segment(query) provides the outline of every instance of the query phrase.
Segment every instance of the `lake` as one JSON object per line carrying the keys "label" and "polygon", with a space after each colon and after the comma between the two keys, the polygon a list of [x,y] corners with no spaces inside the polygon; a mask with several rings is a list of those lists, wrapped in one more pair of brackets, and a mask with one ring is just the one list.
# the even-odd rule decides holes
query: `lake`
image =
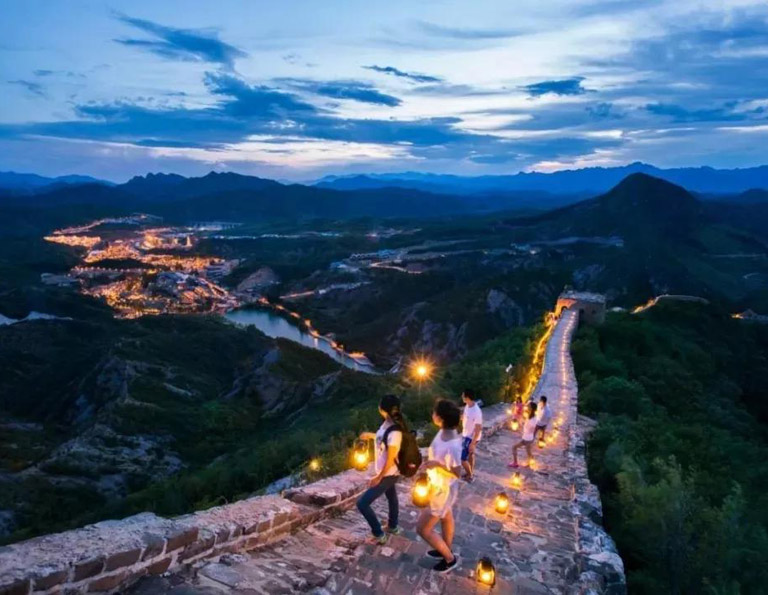
{"label": "lake", "polygon": [[333,346],[330,339],[320,336],[314,336],[291,321],[277,314],[262,309],[245,308],[232,310],[224,315],[230,321],[241,326],[253,326],[268,336],[274,338],[284,338],[298,343],[307,347],[319,350],[343,365],[357,371],[374,374],[380,373],[366,357],[357,355],[353,356],[348,353]]}

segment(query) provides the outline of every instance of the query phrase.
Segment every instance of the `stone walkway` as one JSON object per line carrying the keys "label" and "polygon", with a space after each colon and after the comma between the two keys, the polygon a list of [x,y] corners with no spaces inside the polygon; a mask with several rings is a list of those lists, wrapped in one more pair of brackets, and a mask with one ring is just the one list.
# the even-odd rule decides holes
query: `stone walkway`
{"label": "stone walkway", "polygon": [[[586,482],[583,456],[574,455],[574,441],[581,440],[576,430],[576,386],[568,349],[578,318],[576,313],[566,312],[557,324],[547,348],[544,372],[535,392],[547,395],[559,430],[555,439],[543,449],[534,448],[535,468],[520,468],[524,481],[520,491],[511,487],[512,472],[507,468],[513,444],[519,439],[519,432],[513,432],[503,423],[507,414],[497,406],[486,409],[487,436],[478,448],[478,467],[474,484],[462,483],[455,512],[457,523],[454,550],[461,558],[461,567],[444,576],[430,571],[435,561],[425,556],[427,546],[417,537],[415,529],[420,511],[411,505],[408,483],[399,486],[403,535],[392,537],[386,547],[376,547],[363,543],[370,530],[355,509],[320,521],[259,550],[245,554],[226,554],[216,562],[202,561],[180,574],[144,579],[129,591],[134,595],[165,593],[180,595],[259,594],[302,593],[360,595],[374,593],[400,594],[487,593],[490,588],[477,584],[474,567],[481,556],[489,556],[496,565],[498,579],[492,593],[536,594],[585,592],[579,580],[584,567],[580,546],[580,513],[574,490],[577,481]],[[510,495],[512,503],[506,515],[496,514],[491,501],[500,490]],[[376,503],[381,518],[385,518],[385,498]]]}

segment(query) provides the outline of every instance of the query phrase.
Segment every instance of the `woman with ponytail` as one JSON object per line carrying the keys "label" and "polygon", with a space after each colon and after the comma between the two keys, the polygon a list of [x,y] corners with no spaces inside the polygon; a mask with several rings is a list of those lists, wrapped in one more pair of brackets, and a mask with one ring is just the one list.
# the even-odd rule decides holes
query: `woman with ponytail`
{"label": "woman with ponytail", "polygon": [[[401,401],[396,395],[384,395],[379,404],[379,413],[385,419],[376,433],[365,432],[360,435],[360,440],[375,440],[375,475],[369,482],[369,487],[360,497],[357,502],[357,507],[370,526],[373,536],[373,542],[383,546],[387,541],[388,533],[397,534],[401,532],[398,526],[399,506],[396,484],[400,474],[396,462],[402,444],[403,434],[407,429],[401,410]],[[386,496],[388,503],[388,524],[385,532],[371,506],[382,494]]]}

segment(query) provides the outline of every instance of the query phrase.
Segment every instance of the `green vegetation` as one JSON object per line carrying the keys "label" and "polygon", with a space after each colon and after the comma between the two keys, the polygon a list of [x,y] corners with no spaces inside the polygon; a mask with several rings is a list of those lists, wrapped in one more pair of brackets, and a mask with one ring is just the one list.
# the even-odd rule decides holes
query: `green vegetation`
{"label": "green vegetation", "polygon": [[667,303],[636,316],[625,314],[610,315],[604,327],[581,329],[572,349],[580,386],[580,410],[600,421],[588,444],[589,473],[602,493],[606,527],[616,540],[627,569],[631,593],[763,593],[768,580],[768,461],[768,402],[765,398],[765,384],[768,379],[768,327],[741,323],[712,306]]}

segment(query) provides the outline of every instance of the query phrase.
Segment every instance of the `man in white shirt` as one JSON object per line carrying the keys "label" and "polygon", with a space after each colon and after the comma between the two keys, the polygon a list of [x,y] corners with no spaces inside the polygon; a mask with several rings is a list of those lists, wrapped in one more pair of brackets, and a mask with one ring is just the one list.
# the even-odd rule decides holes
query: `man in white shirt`
{"label": "man in white shirt", "polygon": [[476,447],[482,436],[482,426],[483,420],[482,411],[477,401],[473,390],[469,389],[465,389],[462,394],[462,399],[465,404],[462,419],[462,454],[461,456],[462,466],[465,472],[463,479],[470,484],[474,479],[475,457]]}
{"label": "man in white shirt", "polygon": [[547,403],[547,396],[541,396],[536,412],[536,432],[540,433],[539,439],[544,439],[546,430],[552,416],[551,411]]}

